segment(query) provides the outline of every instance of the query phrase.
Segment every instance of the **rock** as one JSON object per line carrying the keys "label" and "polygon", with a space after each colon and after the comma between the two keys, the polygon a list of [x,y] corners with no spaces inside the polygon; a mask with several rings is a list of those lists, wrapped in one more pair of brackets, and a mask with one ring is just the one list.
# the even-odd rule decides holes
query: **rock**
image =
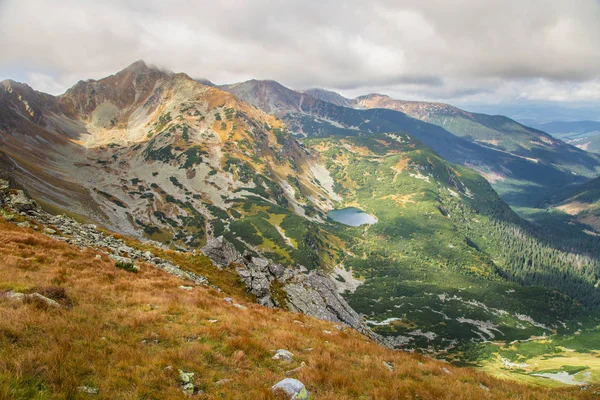
{"label": "rock", "polygon": [[490,387],[488,387],[481,383],[479,383],[479,387],[484,390],[487,391],[491,390],[488,388]]}
{"label": "rock", "polygon": [[233,263],[238,261],[241,257],[239,253],[235,248],[235,246],[224,239],[222,235],[216,238],[209,238],[206,245],[201,250],[204,255],[213,261],[214,264],[221,268],[227,267]]}
{"label": "rock", "polygon": [[228,383],[233,382],[233,379],[225,378],[227,379],[222,379],[216,382],[215,381],[215,385],[223,385]]}
{"label": "rock", "polygon": [[192,291],[194,287],[190,286],[181,285],[180,287],[179,285],[179,289],[181,289],[187,291]]}
{"label": "rock", "polygon": [[247,308],[247,307],[237,303],[234,303],[233,306],[239,309],[246,310]]}
{"label": "rock", "polygon": [[3,294],[8,299],[14,301],[21,301],[21,302],[35,298],[41,300],[50,306],[55,307],[62,307],[59,303],[54,300],[37,293],[26,294],[12,291],[8,291]]}
{"label": "rock", "polygon": [[285,372],[286,376],[294,375],[302,369],[306,367],[306,363],[304,362],[302,362],[298,367],[291,370],[289,370]]}
{"label": "rock", "polygon": [[79,386],[78,389],[80,392],[88,394],[96,395],[99,393],[98,389],[93,387],[87,386]]}
{"label": "rock", "polygon": [[57,231],[51,228],[44,228],[44,233],[50,235],[54,235],[58,232]]}
{"label": "rock", "polygon": [[288,395],[290,399],[309,399],[309,393],[305,387],[303,383],[296,379],[290,378],[286,378],[272,386],[271,390],[274,392],[282,392]]}
{"label": "rock", "polygon": [[22,222],[15,224],[19,227],[24,228],[30,228],[31,226],[32,225],[28,222],[26,221]]}
{"label": "rock", "polygon": [[144,252],[142,256],[146,259],[149,260],[153,258],[154,257],[152,253],[148,251],[147,251],[145,252]]}
{"label": "rock", "polygon": [[274,360],[280,360],[288,362],[293,362],[293,358],[294,354],[289,351],[282,349],[278,349],[280,350],[277,350],[275,355],[271,358]]}
{"label": "rock", "polygon": [[389,362],[384,361],[383,363],[384,365],[388,370],[393,371],[394,369],[393,365]]}
{"label": "rock", "polygon": [[232,298],[228,297],[227,297],[223,299],[225,300],[224,301],[231,304],[232,302],[233,304],[233,302]]}
{"label": "rock", "polygon": [[441,370],[447,374],[451,374],[452,372],[446,368],[445,367]]}
{"label": "rock", "polygon": [[101,260],[102,258],[103,257],[99,254],[98,253],[95,257],[96,259]]}
{"label": "rock", "polygon": [[6,195],[10,189],[10,185],[8,181],[4,179],[0,179],[0,195]]}
{"label": "rock", "polygon": [[297,274],[292,278],[287,280],[284,289],[287,295],[289,311],[300,312],[323,320],[327,320],[336,323],[342,323],[347,325],[377,341],[381,341],[381,337],[375,334],[367,327],[364,324],[361,316],[354,310],[348,304],[337,291],[335,285],[330,278],[312,270],[309,274]]}
{"label": "rock", "polygon": [[332,332],[328,330],[323,330],[323,333],[326,334],[331,334]]}
{"label": "rock", "polygon": [[10,195],[8,200],[11,206],[18,212],[25,212],[33,210],[37,208],[36,203],[31,199],[26,196],[22,190],[17,190],[15,194]]}

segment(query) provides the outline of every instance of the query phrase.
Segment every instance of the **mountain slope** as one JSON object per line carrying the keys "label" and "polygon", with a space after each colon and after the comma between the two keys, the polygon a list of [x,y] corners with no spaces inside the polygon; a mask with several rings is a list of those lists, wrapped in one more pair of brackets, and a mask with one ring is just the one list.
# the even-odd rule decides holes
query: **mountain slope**
{"label": "mountain slope", "polygon": [[600,152],[600,122],[596,121],[554,121],[550,122],[534,124],[533,126],[550,134],[572,145],[584,150],[596,153]]}
{"label": "mountain slope", "polygon": [[595,236],[600,234],[600,178],[596,178],[583,184],[570,186],[554,194],[542,203],[543,206],[555,209],[565,213],[571,216],[573,220],[588,227],[587,233]]}
{"label": "mountain slope", "polygon": [[[303,93],[292,91],[273,81],[250,81],[222,87],[268,112],[272,112],[284,120],[292,133],[305,136],[356,135],[379,133],[407,133],[430,147],[448,161],[474,168],[490,181],[506,201],[513,205],[532,206],[545,195],[565,185],[585,181],[585,177],[594,177],[600,170],[600,158],[565,144],[541,132],[523,126],[507,118],[468,113],[448,105],[432,103],[397,101],[385,96],[377,95],[364,96],[354,100],[345,99],[334,93],[321,90],[310,90]],[[353,108],[341,105],[348,105],[349,100]]]}
{"label": "mountain slope", "polygon": [[[300,315],[273,310],[248,303],[236,298],[241,304],[230,304],[212,288],[196,287],[189,291],[180,289],[181,280],[145,265],[135,274],[118,269],[106,256],[92,249],[83,251],[40,234],[8,223],[0,218],[0,333],[0,397],[14,399],[37,398],[88,398],[86,391],[97,391],[99,398],[116,397],[178,399],[183,397],[179,370],[194,373],[192,383],[202,399],[274,398],[270,391],[270,386],[290,375],[305,383],[314,398],[390,398],[401,395],[441,399],[507,398],[578,399],[592,398],[592,390],[566,389],[547,390],[504,381],[464,368],[457,368],[423,357],[380,347],[351,330],[338,331],[333,324]],[[40,300],[20,302],[6,296],[7,291],[23,293],[43,293],[59,303],[58,308]],[[293,362],[287,363],[272,359],[275,349],[288,349],[294,353]],[[285,373],[302,365],[306,365],[292,373]]]}

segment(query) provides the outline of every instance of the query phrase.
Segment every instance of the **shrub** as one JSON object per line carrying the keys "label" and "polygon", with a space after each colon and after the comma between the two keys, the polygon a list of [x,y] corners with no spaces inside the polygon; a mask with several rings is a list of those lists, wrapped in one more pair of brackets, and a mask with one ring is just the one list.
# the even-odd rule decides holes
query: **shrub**
{"label": "shrub", "polygon": [[137,273],[139,271],[139,267],[136,266],[133,262],[127,261],[118,261],[114,264],[117,268],[125,270],[129,272]]}

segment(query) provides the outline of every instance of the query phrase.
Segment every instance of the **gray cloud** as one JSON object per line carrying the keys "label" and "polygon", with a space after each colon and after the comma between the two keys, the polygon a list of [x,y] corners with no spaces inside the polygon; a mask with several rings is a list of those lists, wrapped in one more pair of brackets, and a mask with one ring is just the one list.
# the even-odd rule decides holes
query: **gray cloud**
{"label": "gray cloud", "polygon": [[233,82],[252,78],[274,79],[294,88],[323,87],[342,90],[345,94],[356,94],[374,90],[401,97],[466,102],[524,99],[568,101],[600,100],[600,3],[596,0],[534,0],[526,2],[515,0],[410,1],[406,0],[291,0],[215,1],[171,0],[106,0],[102,2],[87,0],[0,0],[0,79],[18,69],[33,87],[55,93],[60,92],[80,79],[99,78],[112,73],[139,59],[196,77],[205,77],[217,83]]}

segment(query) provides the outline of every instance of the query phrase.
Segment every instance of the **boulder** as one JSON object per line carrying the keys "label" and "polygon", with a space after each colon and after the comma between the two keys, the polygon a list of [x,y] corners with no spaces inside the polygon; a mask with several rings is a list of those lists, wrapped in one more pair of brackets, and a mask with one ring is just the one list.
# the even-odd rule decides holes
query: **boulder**
{"label": "boulder", "polygon": [[288,362],[292,362],[294,354],[289,351],[282,349],[278,349],[280,350],[277,350],[275,355],[271,358],[274,360],[280,360]]}
{"label": "boulder", "polygon": [[21,212],[25,212],[33,210],[37,208],[36,203],[31,199],[26,196],[22,190],[17,190],[16,193],[11,195],[9,199],[10,204],[16,211]]}
{"label": "boulder", "polygon": [[241,258],[239,253],[235,248],[235,246],[224,239],[223,236],[215,238],[209,238],[206,245],[201,250],[203,254],[211,260],[214,264],[220,268],[227,267]]}
{"label": "boulder", "polygon": [[290,378],[286,378],[272,386],[271,390],[276,393],[277,392],[282,392],[289,396],[289,399],[309,399],[309,393],[303,383],[296,379]]}

